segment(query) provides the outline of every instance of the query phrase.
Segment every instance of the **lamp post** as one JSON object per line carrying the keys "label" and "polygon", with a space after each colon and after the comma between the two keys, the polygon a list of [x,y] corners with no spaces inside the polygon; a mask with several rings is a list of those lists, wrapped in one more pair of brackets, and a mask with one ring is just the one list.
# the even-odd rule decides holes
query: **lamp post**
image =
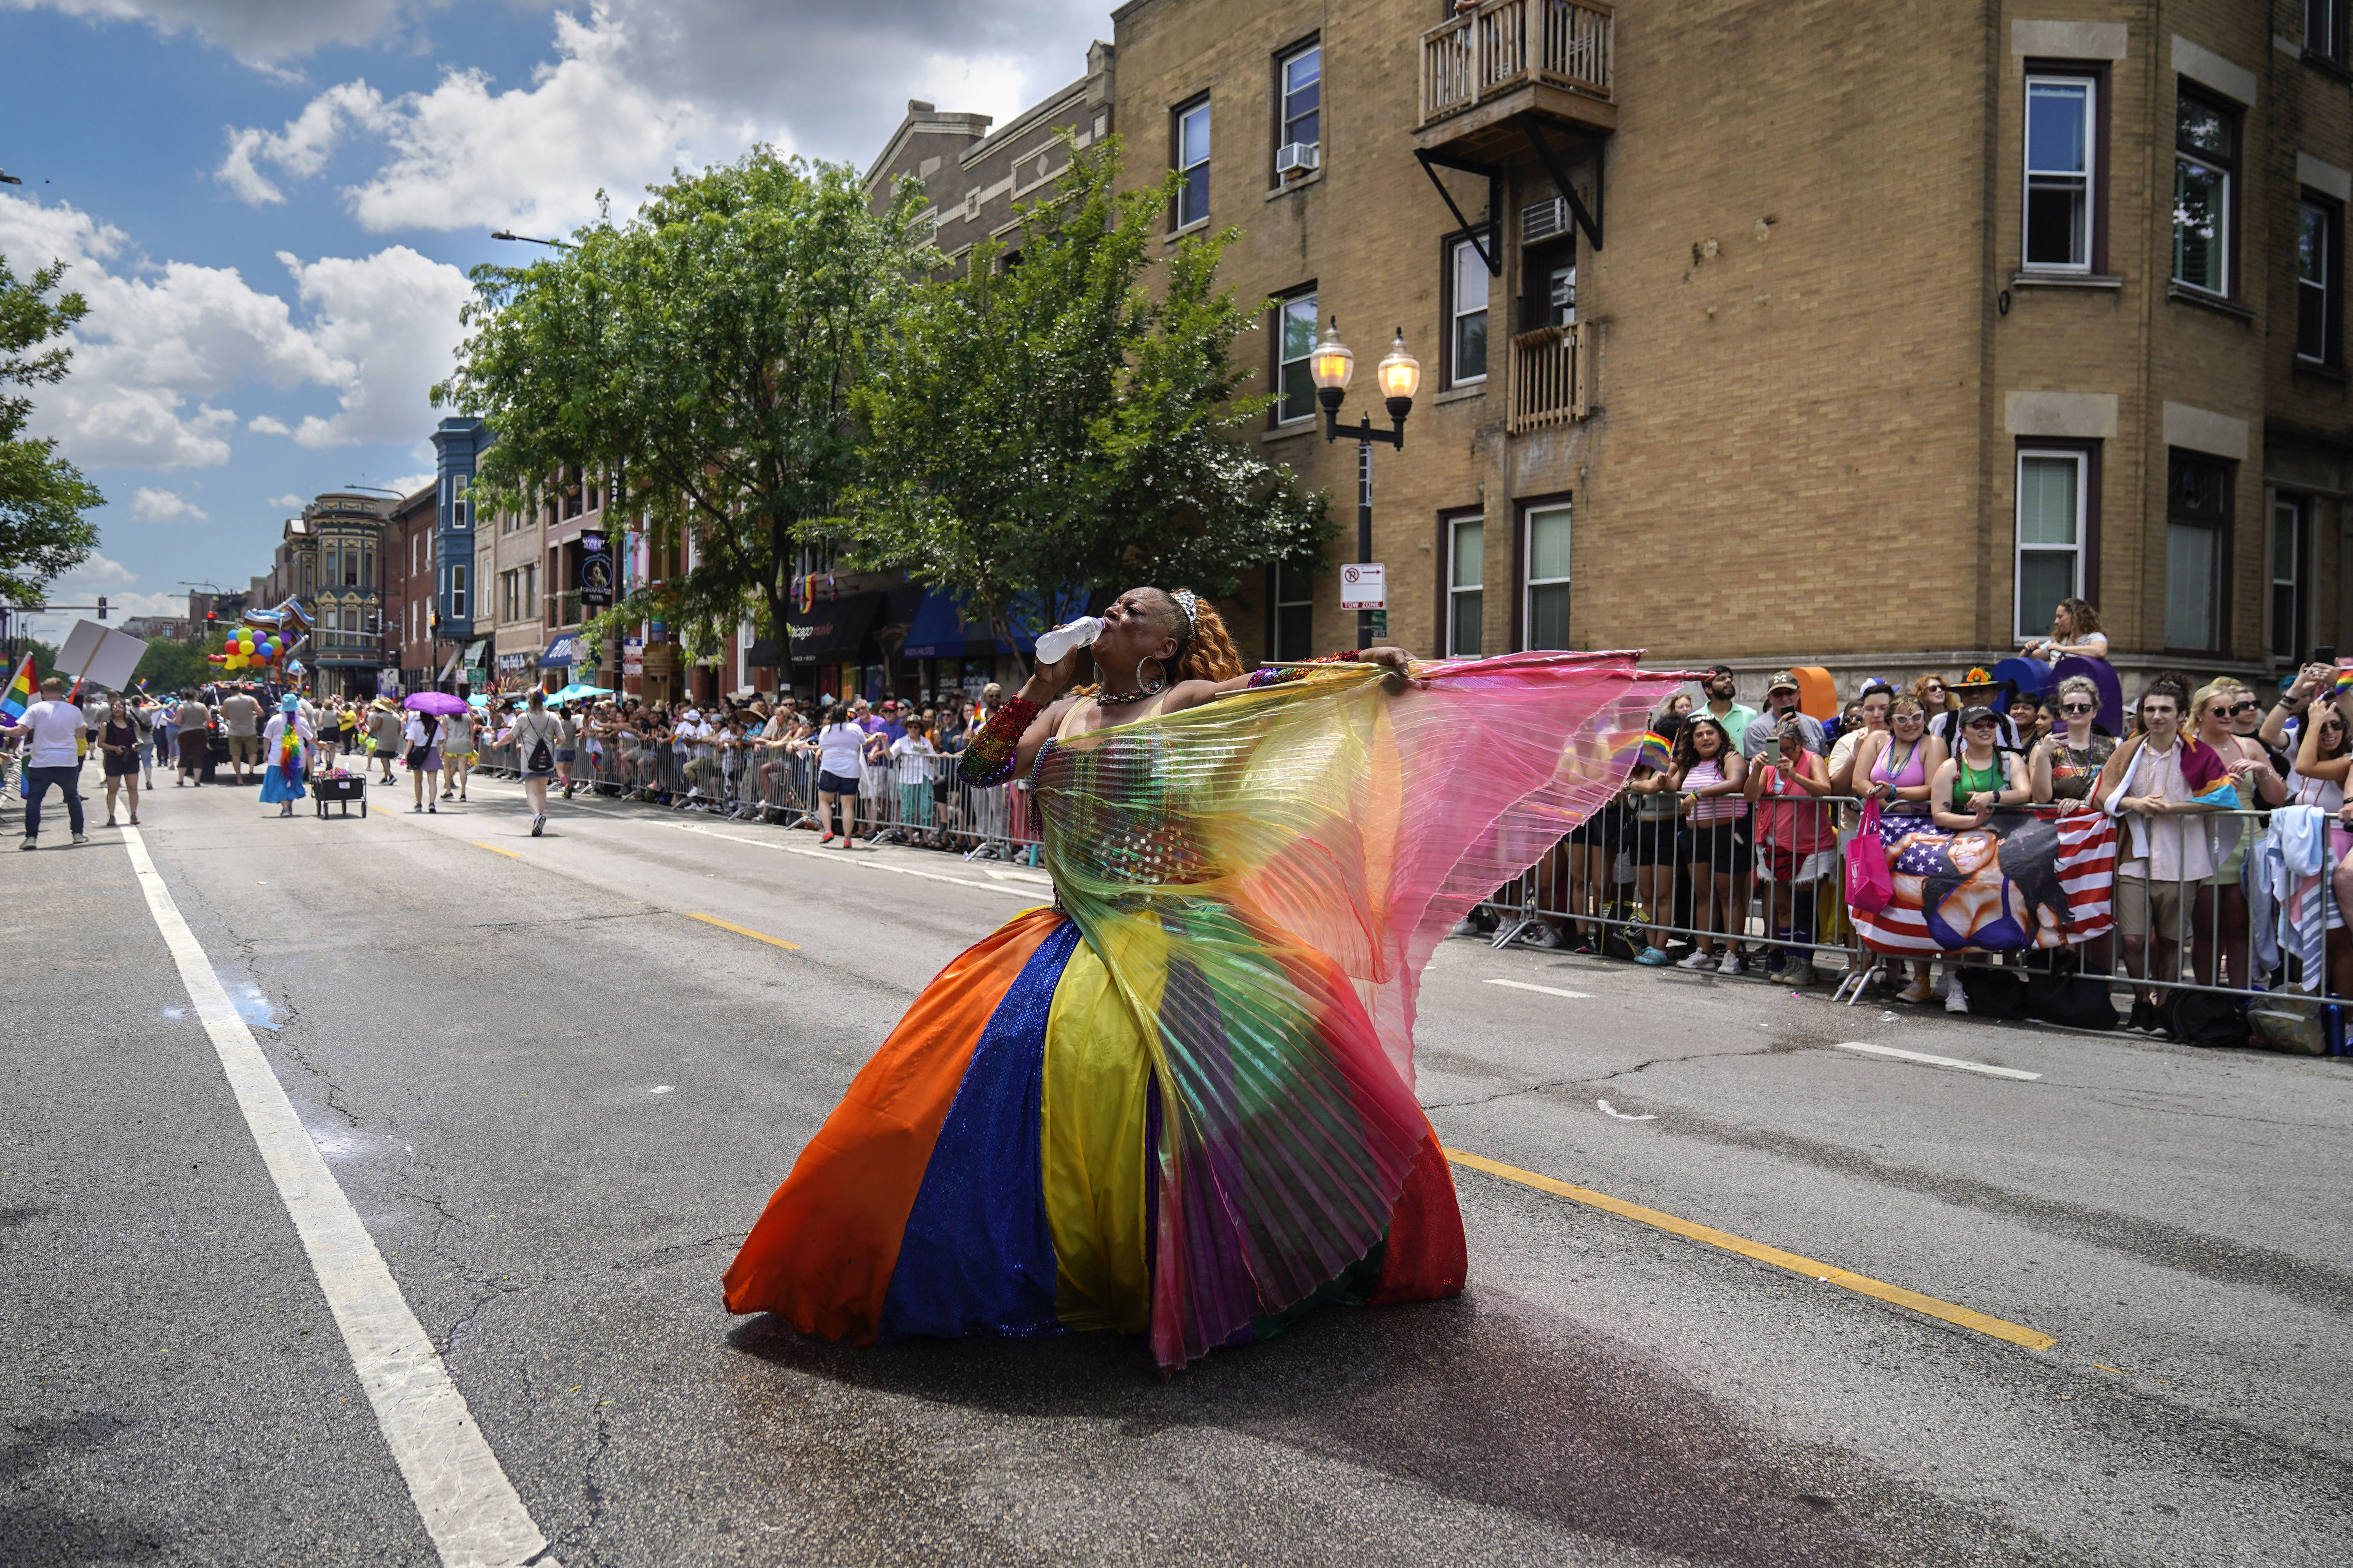
{"label": "lamp post", "polygon": [[[1421,372],[1419,361],[1409,353],[1399,326],[1388,353],[1377,366],[1377,376],[1393,427],[1387,431],[1375,429],[1368,411],[1355,427],[1342,427],[1337,418],[1354,367],[1355,356],[1339,337],[1335,316],[1311,357],[1311,372],[1325,417],[1327,444],[1344,435],[1358,441],[1358,562],[1369,563],[1373,552],[1371,446],[1377,441],[1402,449],[1405,421],[1409,415]],[[1374,642],[1371,610],[1359,610],[1357,641],[1360,647]]]}

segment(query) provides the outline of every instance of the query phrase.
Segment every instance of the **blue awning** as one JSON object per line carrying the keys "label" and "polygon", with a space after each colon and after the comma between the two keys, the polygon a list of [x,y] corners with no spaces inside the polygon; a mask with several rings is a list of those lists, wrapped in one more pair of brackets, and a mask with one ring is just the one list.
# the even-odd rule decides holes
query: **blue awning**
{"label": "blue awning", "polygon": [[538,662],[540,669],[567,668],[575,662],[575,639],[570,637],[558,637],[544,650]]}
{"label": "blue awning", "polygon": [[[972,657],[985,658],[1016,651],[993,634],[985,610],[954,590],[932,590],[927,592],[913,620],[902,650],[903,657],[922,658]],[[1035,600],[1027,595],[1017,597],[1011,610],[1017,647],[1021,653],[1034,652],[1035,636],[1026,628],[1029,625],[1054,626],[1085,612],[1086,593],[1077,590],[1061,595],[1061,614],[1040,616]]]}

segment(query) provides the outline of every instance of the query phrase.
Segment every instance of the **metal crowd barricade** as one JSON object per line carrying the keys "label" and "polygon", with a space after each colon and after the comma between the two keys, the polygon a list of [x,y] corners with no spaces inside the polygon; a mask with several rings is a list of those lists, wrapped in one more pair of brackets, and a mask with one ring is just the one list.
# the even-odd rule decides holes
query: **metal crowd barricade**
{"label": "metal crowd barricade", "polygon": [[[2188,992],[2229,995],[2248,1005],[2258,1037],[2277,1043],[2306,1024],[2305,1043],[2289,1048],[2345,1053],[2327,927],[2338,919],[2333,873],[2343,839],[2322,833],[2321,869],[2292,877],[2285,900],[2267,891],[2252,898],[2249,868],[2281,875],[2264,850],[2274,810],[2247,809],[2149,819],[2160,834],[2174,826],[2194,836],[2205,856],[2192,854],[2186,871],[2211,866],[2217,874],[2166,883],[2102,873],[2063,884],[2069,898],[2108,898],[2116,927],[2066,949],[1879,952],[1866,946],[1846,902],[1844,850],[1862,803],[1831,796],[1777,809],[1836,814],[1837,833],[1795,864],[1760,846],[1753,802],[1730,876],[1694,877],[1688,823],[1680,817],[1621,817],[1624,832],[1615,843],[1565,842],[1515,882],[1504,886],[1479,906],[1498,947],[1527,937],[1541,923],[1560,931],[1564,942],[1626,959],[1672,941],[1696,950],[1703,940],[1718,952],[1746,950],[1738,973],[1778,951],[1785,966],[1837,979],[1832,999],[1855,1004],[1877,982],[1893,984],[1907,963],[1919,973],[1942,964],[1947,982],[1966,968],[2000,967],[2021,974],[2072,952],[2076,973],[2099,983],[2115,1000]],[[2130,814],[2116,823],[2116,865],[2135,858]],[[2009,808],[2012,814],[2056,818],[2052,805]]]}

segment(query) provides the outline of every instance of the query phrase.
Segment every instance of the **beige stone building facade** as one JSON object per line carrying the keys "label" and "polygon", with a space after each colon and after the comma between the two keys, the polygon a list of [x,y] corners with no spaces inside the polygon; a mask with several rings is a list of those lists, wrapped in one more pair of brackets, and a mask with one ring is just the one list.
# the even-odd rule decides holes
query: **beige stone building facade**
{"label": "beige stone building facade", "polygon": [[[1278,300],[1251,352],[1283,401],[1256,438],[1355,515],[1356,444],[1325,444],[1303,376],[1314,324],[1336,319],[1359,363],[1343,420],[1380,410],[1369,371],[1398,328],[1425,371],[1402,450],[1375,451],[1373,557],[1388,565],[1389,638],[1426,653],[1630,646],[1757,672],[1790,661],[1895,676],[2000,658],[2070,593],[2100,605],[2122,669],[2254,670],[2353,638],[2344,561],[2353,422],[2345,367],[2342,258],[2353,149],[2344,0],[2195,0],[2161,4],[1604,5],[1560,1],[1132,0],[1091,56],[1085,129],[1118,129],[1134,184],[1187,171],[1168,231],[1239,227],[1224,276],[1239,291]],[[1286,656],[1355,643],[1335,574],[1268,576],[1232,617],[1254,652]],[[876,174],[923,173],[924,136],[913,116]],[[1355,529],[1344,527],[1334,564],[1356,559]],[[923,174],[937,202],[958,179]]]}

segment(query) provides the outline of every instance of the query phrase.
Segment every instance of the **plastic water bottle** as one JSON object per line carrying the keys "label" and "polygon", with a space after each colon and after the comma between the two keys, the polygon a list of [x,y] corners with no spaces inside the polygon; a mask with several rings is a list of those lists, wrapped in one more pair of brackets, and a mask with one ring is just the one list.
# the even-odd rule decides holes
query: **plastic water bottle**
{"label": "plastic water bottle", "polygon": [[1092,645],[1103,632],[1107,624],[1098,616],[1085,616],[1047,632],[1037,639],[1036,651],[1039,662],[1046,664],[1058,663],[1076,648]]}

